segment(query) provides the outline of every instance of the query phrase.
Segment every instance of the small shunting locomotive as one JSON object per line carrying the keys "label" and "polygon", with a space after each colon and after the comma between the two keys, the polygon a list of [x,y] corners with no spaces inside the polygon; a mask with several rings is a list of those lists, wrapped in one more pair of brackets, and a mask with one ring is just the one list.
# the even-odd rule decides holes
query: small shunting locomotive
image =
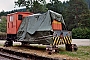
{"label": "small shunting locomotive", "polygon": [[11,46],[13,45],[13,41],[21,42],[23,45],[28,44],[41,44],[49,46],[45,48],[47,49],[45,50],[53,52],[58,51],[58,50],[56,46],[63,44],[67,45],[66,46],[66,50],[72,50],[72,48],[75,50],[77,50],[77,48],[76,44],[72,45],[74,44],[71,44],[72,40],[72,35],[71,31],[69,31],[65,30],[65,23],[62,15],[53,11],[49,10],[45,13],[42,14],[38,13],[40,14],[35,14],[28,12],[20,12],[12,13],[7,15],[7,41],[5,42],[5,46]]}

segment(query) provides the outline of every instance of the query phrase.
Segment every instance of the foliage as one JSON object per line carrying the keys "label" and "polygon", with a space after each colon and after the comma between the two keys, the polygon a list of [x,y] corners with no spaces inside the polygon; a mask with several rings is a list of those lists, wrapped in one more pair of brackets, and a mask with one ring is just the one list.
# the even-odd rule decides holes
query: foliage
{"label": "foliage", "polygon": [[0,17],[3,16],[8,16],[6,15],[11,13],[18,12],[25,12],[26,10],[26,8],[22,8],[24,9],[18,9],[10,11],[6,11],[6,13],[4,10],[0,12]]}
{"label": "foliage", "polygon": [[4,32],[0,32],[0,40],[5,40],[6,39],[6,35],[8,35]]}
{"label": "foliage", "polygon": [[61,1],[56,0],[52,0],[51,3],[49,3],[46,5],[49,10],[52,10],[56,12],[61,13],[63,10],[64,9],[63,4]]}
{"label": "foliage", "polygon": [[78,25],[83,23],[81,23],[83,19],[84,20],[86,21],[86,19],[84,19],[81,15],[85,14],[89,14],[89,10],[87,5],[84,0],[70,0],[68,3],[68,5],[66,9],[65,9],[63,13],[65,18],[64,17],[66,24],[66,25],[68,29],[68,30],[72,30],[74,28],[80,27],[80,25]]}
{"label": "foliage", "polygon": [[[60,50],[59,54],[60,52],[60,55],[65,55],[70,56],[76,58],[80,58],[78,59],[81,60],[89,60],[90,58],[90,46],[81,46],[77,48],[79,49],[75,52],[62,51],[62,53]],[[75,59],[77,60],[79,60],[77,59]]]}
{"label": "foliage", "polygon": [[47,11],[46,7],[38,2],[39,1],[35,1],[34,3],[33,1],[32,9],[29,11],[36,13],[42,13]]}
{"label": "foliage", "polygon": [[90,28],[74,28],[72,31],[72,38],[79,39],[77,38],[81,39],[79,38],[86,39],[90,39]]}
{"label": "foliage", "polygon": [[0,22],[0,32],[6,32],[6,18],[2,18]]}
{"label": "foliage", "polygon": [[[46,1],[44,0],[19,0],[15,2],[15,5],[20,7],[25,6],[27,11],[30,11],[34,13],[40,12],[44,12],[48,9],[44,6],[46,6]],[[31,8],[31,9],[30,10],[30,8]]]}
{"label": "foliage", "polygon": [[79,24],[80,27],[85,27],[90,28],[90,13],[88,14],[84,14],[80,15],[81,20],[82,19]]}
{"label": "foliage", "polygon": [[6,14],[4,11],[4,10],[0,12],[0,16],[5,16]]}

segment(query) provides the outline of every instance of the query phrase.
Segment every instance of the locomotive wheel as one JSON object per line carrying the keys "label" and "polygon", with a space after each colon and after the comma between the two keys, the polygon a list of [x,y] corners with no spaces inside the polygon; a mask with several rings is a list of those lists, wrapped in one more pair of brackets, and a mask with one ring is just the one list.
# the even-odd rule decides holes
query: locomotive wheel
{"label": "locomotive wheel", "polygon": [[51,53],[53,52],[48,52],[49,55],[53,54]]}
{"label": "locomotive wheel", "polygon": [[4,47],[8,47],[13,46],[13,41],[7,41],[4,43]]}
{"label": "locomotive wheel", "polygon": [[66,50],[69,51],[77,51],[78,49],[77,45],[75,44],[66,44]]}

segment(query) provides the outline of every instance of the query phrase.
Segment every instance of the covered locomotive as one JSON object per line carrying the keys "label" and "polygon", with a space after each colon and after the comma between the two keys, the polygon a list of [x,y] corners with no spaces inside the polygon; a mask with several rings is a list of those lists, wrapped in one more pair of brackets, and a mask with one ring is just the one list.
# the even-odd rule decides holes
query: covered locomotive
{"label": "covered locomotive", "polygon": [[34,14],[27,12],[19,12],[12,14],[7,15],[7,40],[6,42],[8,46],[12,46],[13,43],[11,42],[14,41],[22,42],[22,44],[40,44],[51,45],[55,46],[56,45],[67,44],[71,44],[72,38],[71,39],[72,34],[71,36],[71,31],[69,31],[63,30],[63,26],[65,26],[65,23],[62,15],[50,10],[49,9],[46,13],[40,14]]}

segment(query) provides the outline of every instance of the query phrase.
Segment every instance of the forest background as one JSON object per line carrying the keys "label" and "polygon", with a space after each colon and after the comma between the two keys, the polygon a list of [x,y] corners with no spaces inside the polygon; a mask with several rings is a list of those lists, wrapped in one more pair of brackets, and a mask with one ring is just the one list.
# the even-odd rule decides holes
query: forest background
{"label": "forest background", "polygon": [[81,38],[86,39],[90,39],[90,0],[71,0],[64,2],[66,1],[62,2],[58,0],[50,0],[50,2],[48,3],[46,3],[46,0],[19,0],[15,2],[15,6],[16,6],[20,7],[25,6],[26,8],[9,11],[7,11],[5,12],[4,10],[0,12],[0,32],[6,32],[6,20],[7,22],[6,18],[7,14],[13,13],[15,12],[19,12],[23,11],[21,12],[29,11],[35,13],[43,13],[47,11],[48,10],[52,10],[58,13],[62,14],[66,24],[66,29],[70,31],[72,31],[72,38],[78,39],[77,38],[83,39]]}

